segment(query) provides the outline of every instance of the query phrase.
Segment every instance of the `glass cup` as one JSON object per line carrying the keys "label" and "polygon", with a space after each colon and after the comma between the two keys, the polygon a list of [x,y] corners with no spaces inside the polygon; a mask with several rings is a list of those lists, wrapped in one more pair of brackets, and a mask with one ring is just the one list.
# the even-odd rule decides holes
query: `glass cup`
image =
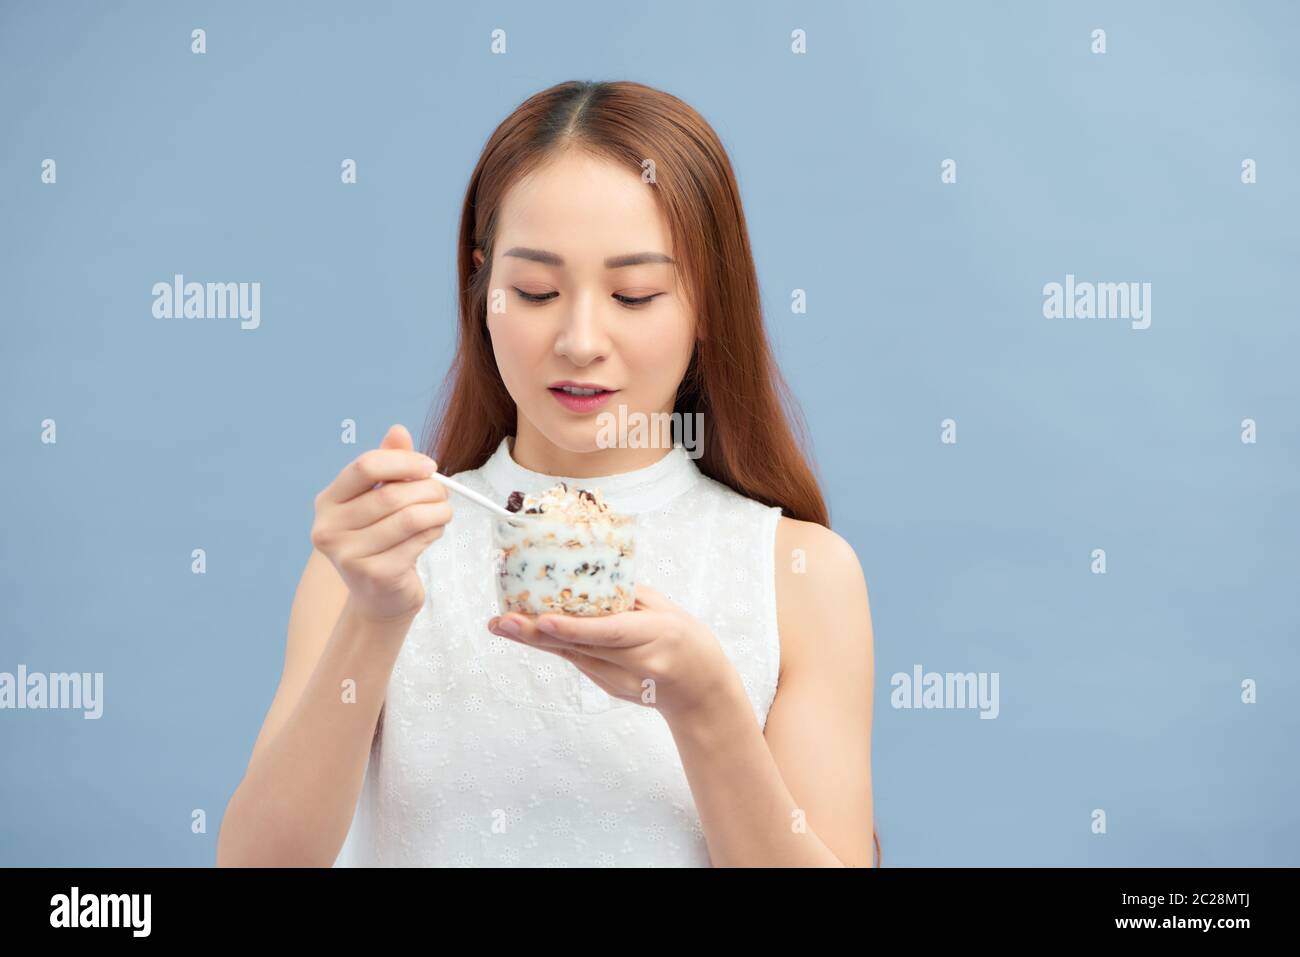
{"label": "glass cup", "polygon": [[575,522],[542,513],[525,518],[519,527],[502,518],[493,518],[493,542],[499,612],[528,614],[559,613],[580,616],[602,616],[632,609],[635,599],[635,523],[633,517],[611,513],[596,520]]}

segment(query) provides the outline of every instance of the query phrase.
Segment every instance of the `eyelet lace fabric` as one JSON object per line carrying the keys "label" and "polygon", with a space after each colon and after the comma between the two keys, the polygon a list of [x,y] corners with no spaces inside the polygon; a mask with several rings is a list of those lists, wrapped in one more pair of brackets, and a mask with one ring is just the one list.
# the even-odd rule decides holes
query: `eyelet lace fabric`
{"label": "eyelet lace fabric", "polygon": [[[489,513],[453,495],[453,520],[416,563],[427,594],[396,661],[350,830],[334,866],[710,866],[703,830],[668,723],[652,707],[612,697],[561,657],[492,635],[485,625],[497,612]],[[600,487],[613,508],[636,516],[637,576],[707,625],[736,669],[761,728],[775,695],[781,655],[776,624],[774,546],[780,509],[753,501],[704,475],[680,446],[647,468],[600,478],[553,476],[525,469],[513,460],[508,437],[482,467],[452,477],[502,503],[512,490],[538,490],[561,480],[577,487]]]}

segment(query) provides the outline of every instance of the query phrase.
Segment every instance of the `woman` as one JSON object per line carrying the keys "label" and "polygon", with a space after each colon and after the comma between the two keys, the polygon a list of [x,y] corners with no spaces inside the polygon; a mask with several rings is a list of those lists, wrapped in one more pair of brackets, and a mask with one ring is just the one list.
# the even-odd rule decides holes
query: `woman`
{"label": "woman", "polygon": [[[749,866],[871,866],[874,834],[870,768],[873,656],[867,588],[854,551],[828,527],[827,508],[786,418],[787,392],[769,351],[738,187],[714,130],[680,99],[638,84],[570,82],[530,97],[493,133],[469,184],[460,227],[458,347],[426,457],[400,426],[345,468],[317,498],[313,546],[292,610],[283,678],[220,832],[218,864]],[[636,518],[636,608],[604,617],[498,615],[488,512],[458,500],[455,514],[434,468],[498,501],[556,484],[600,489],[611,506]],[[682,441],[671,448],[642,432],[610,434],[611,424],[675,413]]]}

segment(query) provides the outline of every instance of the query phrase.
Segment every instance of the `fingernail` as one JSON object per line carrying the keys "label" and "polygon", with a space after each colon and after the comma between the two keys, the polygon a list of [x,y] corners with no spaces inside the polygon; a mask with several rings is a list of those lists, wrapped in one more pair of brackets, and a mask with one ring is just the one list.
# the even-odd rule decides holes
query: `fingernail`
{"label": "fingernail", "polygon": [[536,627],[541,631],[550,635],[557,635],[558,633],[553,620],[543,618],[538,620]]}
{"label": "fingernail", "polygon": [[500,620],[497,624],[497,631],[512,637],[517,637],[520,632],[518,624],[507,618]]}

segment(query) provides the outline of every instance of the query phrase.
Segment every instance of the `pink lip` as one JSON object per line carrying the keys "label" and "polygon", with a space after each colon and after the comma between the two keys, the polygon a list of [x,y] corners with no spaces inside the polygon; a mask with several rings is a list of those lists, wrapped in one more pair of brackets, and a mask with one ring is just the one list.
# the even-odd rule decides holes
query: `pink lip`
{"label": "pink lip", "polygon": [[[571,411],[578,413],[588,413],[594,411],[606,403],[616,390],[609,390],[592,396],[577,396],[568,394],[560,390],[557,385],[549,388],[550,392],[562,406]],[[561,384],[582,388],[602,388],[597,385],[582,385],[567,382]]]}
{"label": "pink lip", "polygon": [[571,380],[559,380],[550,384],[548,388],[555,389],[565,386],[586,389],[600,389],[608,391],[617,391],[608,388],[599,383],[589,382],[582,382]]}

